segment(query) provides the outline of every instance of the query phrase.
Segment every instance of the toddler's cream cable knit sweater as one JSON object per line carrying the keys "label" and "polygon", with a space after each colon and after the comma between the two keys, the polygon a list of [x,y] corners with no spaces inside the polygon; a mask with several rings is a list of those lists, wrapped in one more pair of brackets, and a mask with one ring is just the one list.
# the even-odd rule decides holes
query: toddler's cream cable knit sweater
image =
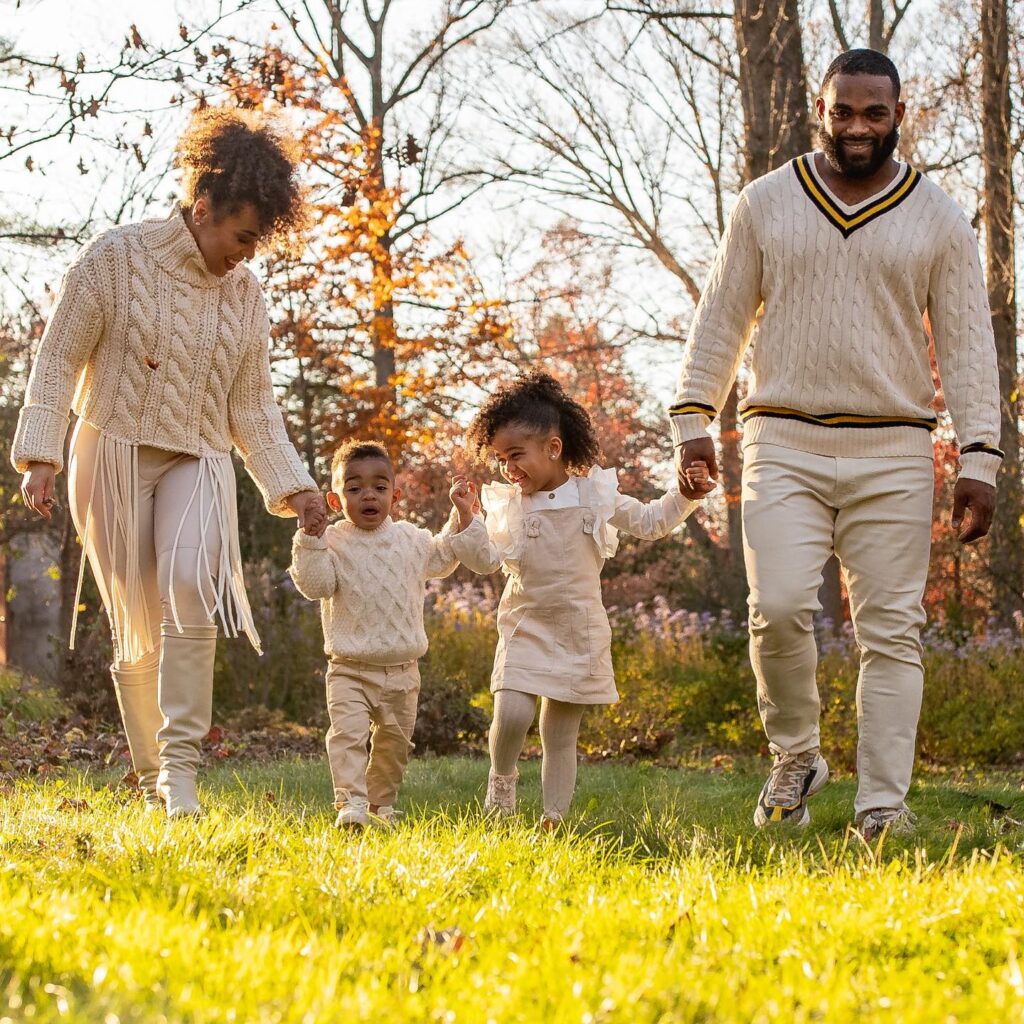
{"label": "toddler's cream cable knit sweater", "polygon": [[994,484],[1001,457],[998,376],[987,296],[974,232],[957,203],[917,171],[903,164],[889,187],[856,208],[843,205],[827,190],[809,153],[745,187],[736,203],[695,315],[670,416],[676,444],[702,436],[722,407],[749,341],[754,349],[748,393],[740,405],[745,445],[760,441],[829,456],[932,456],[929,431],[937,422],[930,404],[935,396],[923,319],[927,313],[934,336],[945,401],[961,444],[961,475]]}
{"label": "toddler's cream cable knit sweater", "polygon": [[[457,523],[454,517],[437,536],[406,522],[388,519],[373,530],[363,530],[346,521],[331,525],[320,539],[299,531],[294,535],[291,575],[299,591],[309,599],[320,599],[326,654],[380,665],[395,665],[421,658],[429,648],[423,621],[426,580],[446,577],[454,571],[459,561],[452,548],[451,537]],[[459,535],[462,541],[486,550],[488,532],[479,516]]]}
{"label": "toddler's cream cable knit sweater", "polygon": [[12,461],[22,473],[33,460],[62,467],[69,408],[113,439],[203,457],[239,449],[271,512],[290,516],[285,498],[315,486],[288,438],[273,392],[268,361],[269,323],[260,286],[249,269],[240,266],[222,278],[210,274],[179,209],[166,218],[109,229],[86,246],[68,270],[34,362],[12,450]]}

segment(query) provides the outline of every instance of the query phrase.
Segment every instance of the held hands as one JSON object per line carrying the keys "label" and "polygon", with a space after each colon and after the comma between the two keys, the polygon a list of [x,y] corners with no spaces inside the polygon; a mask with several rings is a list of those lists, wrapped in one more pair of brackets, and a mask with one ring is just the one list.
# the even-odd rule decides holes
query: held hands
{"label": "held hands", "polygon": [[48,463],[32,462],[23,476],[21,487],[22,498],[26,507],[46,519],[51,519],[51,511],[56,503],[54,495],[55,487],[56,467]]}
{"label": "held hands", "polygon": [[[982,538],[989,532],[994,514],[996,491],[994,487],[977,479],[959,478],[955,486],[952,516],[952,525],[961,543],[970,544]],[[968,525],[964,526],[964,512],[970,512]]]}
{"label": "held hands", "polygon": [[327,507],[323,497],[318,491],[309,490],[293,494],[287,499],[287,503],[297,516],[299,527],[308,535],[316,537],[322,536],[328,524]]}
{"label": "held hands", "polygon": [[678,482],[680,493],[690,501],[699,501],[715,489],[718,473],[714,444],[710,437],[705,437],[688,441],[681,445],[677,446],[675,455]]}
{"label": "held hands", "polygon": [[472,521],[474,515],[480,512],[481,508],[478,494],[475,484],[464,476],[455,476],[450,491],[450,497],[454,506],[458,510],[460,522],[460,531],[466,529]]}

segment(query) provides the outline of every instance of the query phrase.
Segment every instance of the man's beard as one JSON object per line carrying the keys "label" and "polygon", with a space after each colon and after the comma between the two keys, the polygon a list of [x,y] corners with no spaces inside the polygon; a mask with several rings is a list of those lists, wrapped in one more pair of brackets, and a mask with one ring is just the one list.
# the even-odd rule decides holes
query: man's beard
{"label": "man's beard", "polygon": [[866,162],[852,162],[844,153],[841,143],[821,125],[818,125],[818,135],[823,152],[830,165],[838,172],[846,177],[862,179],[872,177],[889,159],[895,150],[899,140],[899,129],[896,125],[882,140],[874,139],[872,152]]}

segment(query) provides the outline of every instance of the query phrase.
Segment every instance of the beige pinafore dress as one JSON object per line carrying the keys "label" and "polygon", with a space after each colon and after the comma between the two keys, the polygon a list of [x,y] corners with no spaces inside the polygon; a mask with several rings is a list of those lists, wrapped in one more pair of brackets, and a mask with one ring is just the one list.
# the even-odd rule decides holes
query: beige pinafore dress
{"label": "beige pinafore dress", "polygon": [[577,704],[600,704],[618,701],[611,656],[611,631],[602,599],[600,578],[605,560],[616,555],[619,531],[650,541],[670,534],[697,506],[673,490],[647,503],[619,493],[617,470],[593,466],[586,477],[575,477],[547,496],[554,501],[550,509],[534,498],[525,501],[517,486],[497,482],[483,486],[480,497],[486,514],[487,539],[483,550],[477,551],[468,530],[452,536],[452,546],[461,561],[475,572],[488,575],[500,566],[509,575],[497,612],[498,641],[491,681],[491,692],[507,689]]}
{"label": "beige pinafore dress", "polygon": [[593,538],[596,516],[591,508],[582,506],[524,513],[525,541],[521,558],[509,566],[510,574],[497,611],[498,638],[491,690],[509,689],[576,704],[603,704],[618,701],[611,656],[611,630],[602,599],[600,576],[604,561]]}

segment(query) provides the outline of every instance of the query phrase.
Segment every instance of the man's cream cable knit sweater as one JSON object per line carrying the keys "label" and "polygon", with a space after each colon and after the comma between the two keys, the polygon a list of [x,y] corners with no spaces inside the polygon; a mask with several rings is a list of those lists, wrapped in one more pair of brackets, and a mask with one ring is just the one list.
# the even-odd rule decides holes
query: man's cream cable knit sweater
{"label": "man's cream cable knit sweater", "polygon": [[13,464],[22,473],[30,462],[48,462],[61,469],[69,408],[114,439],[203,457],[228,452],[237,445],[271,512],[290,516],[285,498],[315,486],[287,436],[273,393],[268,360],[269,323],[259,283],[248,269],[240,266],[221,279],[211,274],[179,210],[164,220],[151,220],[112,229],[88,244],[69,268],[34,361],[12,451]]}
{"label": "man's cream cable knit sweater", "polygon": [[[409,523],[388,519],[374,530],[363,530],[346,521],[331,525],[320,539],[299,531],[294,535],[292,564],[289,571],[299,591],[310,600],[320,599],[326,655],[391,666],[423,657],[429,647],[423,622],[426,580],[446,577],[454,571],[459,561],[452,548],[451,538],[457,522],[453,517],[437,537]],[[459,536],[486,550],[487,532],[482,519],[477,517]]]}
{"label": "man's cream cable knit sweater", "polygon": [[935,425],[933,385],[923,318],[927,313],[933,331],[945,400],[961,443],[961,475],[994,484],[1000,461],[998,372],[987,297],[975,235],[962,211],[941,189],[905,164],[885,191],[853,209],[843,205],[826,190],[809,154],[746,186],[736,203],[693,321],[671,414],[675,444],[705,435],[710,420],[720,412],[750,340],[754,349],[748,393],[740,405],[745,445],[760,441],[829,456],[932,456],[929,430]]}

